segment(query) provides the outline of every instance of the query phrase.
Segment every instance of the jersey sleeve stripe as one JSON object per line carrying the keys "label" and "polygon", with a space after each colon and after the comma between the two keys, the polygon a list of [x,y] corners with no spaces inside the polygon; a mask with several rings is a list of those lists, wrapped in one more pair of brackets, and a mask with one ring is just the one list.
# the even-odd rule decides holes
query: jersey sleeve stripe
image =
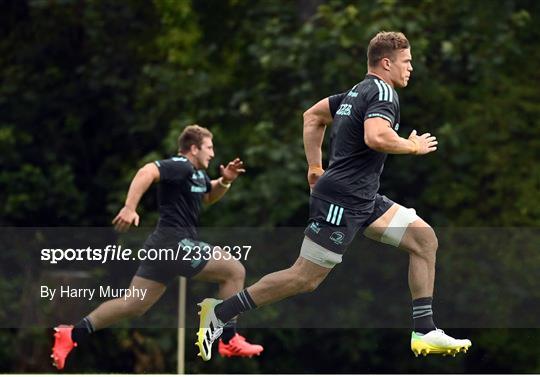
{"label": "jersey sleeve stripe", "polygon": [[385,83],[385,84],[388,88],[389,93],[389,97],[388,101],[391,102],[393,102],[393,90],[389,85]]}
{"label": "jersey sleeve stripe", "polygon": [[381,101],[383,100],[383,92],[382,88],[380,84],[377,80],[374,80],[374,81],[378,88],[379,92],[378,100]]}
{"label": "jersey sleeve stripe", "polygon": [[379,80],[375,80],[378,84],[381,89],[381,93],[380,98],[381,101],[386,100],[385,95],[386,95],[386,91],[384,85],[380,83],[382,82]]}
{"label": "jersey sleeve stripe", "polygon": [[378,97],[379,101],[384,101],[393,102],[393,90],[391,86],[385,82],[384,81],[375,79],[374,81],[377,86],[379,91],[379,95]]}
{"label": "jersey sleeve stripe", "polygon": [[384,94],[383,99],[386,101],[390,100],[389,99],[389,93],[387,84],[383,81],[380,81],[380,85],[381,85],[384,91]]}

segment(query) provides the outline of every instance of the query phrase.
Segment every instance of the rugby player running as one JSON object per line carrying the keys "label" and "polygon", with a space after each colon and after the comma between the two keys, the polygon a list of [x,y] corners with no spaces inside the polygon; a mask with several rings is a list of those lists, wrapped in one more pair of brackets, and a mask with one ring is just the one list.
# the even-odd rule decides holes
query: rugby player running
{"label": "rugby player running", "polygon": [[[55,328],[54,341],[51,358],[58,369],[63,369],[69,353],[95,331],[108,327],[122,320],[143,315],[164,293],[169,283],[179,275],[196,280],[219,283],[219,297],[225,299],[243,289],[245,278],[245,269],[239,261],[233,258],[212,259],[214,247],[198,239],[197,227],[202,201],[210,205],[221,199],[239,175],[245,172],[243,162],[237,158],[220,168],[221,177],[211,181],[205,171],[214,156],[212,134],[208,129],[195,125],[185,127],[178,140],[179,156],[146,164],[138,171],[131,183],[124,206],[113,220],[116,230],[125,232],[133,225],[138,226],[139,218],[136,209],[142,196],[153,183],[158,183],[158,198],[160,218],[154,231],[147,239],[143,247],[147,250],[163,248],[175,250],[179,247],[200,250],[199,257],[190,259],[142,261],[130,284],[130,290],[147,289],[145,298],[124,297],[106,301],[74,325],[61,325]],[[219,354],[228,357],[234,356],[249,357],[260,354],[263,350],[262,346],[248,343],[245,338],[236,332],[236,319],[229,320],[227,324],[220,332]],[[203,257],[206,252],[210,258]],[[214,255],[225,255],[221,252]]]}
{"label": "rugby player running", "polygon": [[[380,32],[370,42],[368,48],[368,72],[364,79],[346,92],[328,97],[316,103],[304,113],[304,144],[308,166],[308,181],[312,191],[310,201],[310,215],[299,257],[293,265],[287,269],[266,275],[254,284],[224,301],[208,298],[199,304],[202,308],[200,317],[199,346],[203,359],[209,359],[212,342],[218,337],[220,328],[230,320],[243,312],[305,292],[313,291],[326,277],[335,265],[341,262],[343,254],[360,228],[367,237],[402,249],[409,254],[408,282],[412,298],[413,330],[411,336],[411,349],[416,356],[431,354],[454,355],[459,352],[465,352],[472,345],[469,339],[454,339],[435,326],[432,307],[435,272],[435,264],[438,242],[434,230],[417,215],[414,209],[404,207],[378,193],[380,177],[387,154],[403,154],[424,155],[437,150],[437,138],[427,133],[419,135],[414,130],[406,139],[398,136],[400,111],[398,95],[394,88],[406,88],[413,70],[410,44],[405,36],[398,32]],[[321,149],[325,128],[332,123],[328,169],[323,171]]]}

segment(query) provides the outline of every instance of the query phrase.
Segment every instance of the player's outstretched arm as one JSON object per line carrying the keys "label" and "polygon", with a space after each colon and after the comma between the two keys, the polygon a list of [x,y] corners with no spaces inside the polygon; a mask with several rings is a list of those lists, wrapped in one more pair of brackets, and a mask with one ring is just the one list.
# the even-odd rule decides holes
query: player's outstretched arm
{"label": "player's outstretched arm", "polygon": [[324,172],[322,168],[322,146],[325,130],[327,125],[331,124],[332,120],[332,116],[329,103],[329,99],[325,98],[314,105],[303,114],[303,136],[304,146],[308,167],[308,173],[307,178],[311,189],[318,179]]}
{"label": "player's outstretched arm", "polygon": [[436,151],[438,142],[429,132],[418,136],[415,129],[407,139],[401,137],[390,127],[390,123],[385,119],[379,117],[367,119],[364,123],[364,139],[367,146],[377,151],[392,154],[409,154],[422,155]]}
{"label": "player's outstretched arm", "polygon": [[227,164],[227,166],[220,165],[220,169],[221,177],[217,179],[211,181],[212,188],[210,192],[204,195],[203,199],[204,203],[208,204],[212,204],[218,201],[223,197],[230,187],[233,181],[234,181],[242,174],[246,172],[243,162],[237,157],[232,161]]}
{"label": "player's outstretched arm", "polygon": [[112,223],[117,231],[126,232],[133,223],[137,227],[139,223],[139,216],[136,211],[139,202],[145,192],[146,192],[153,182],[158,182],[160,177],[159,169],[157,167],[154,163],[149,163],[138,170],[130,185],[124,206],[113,220]]}

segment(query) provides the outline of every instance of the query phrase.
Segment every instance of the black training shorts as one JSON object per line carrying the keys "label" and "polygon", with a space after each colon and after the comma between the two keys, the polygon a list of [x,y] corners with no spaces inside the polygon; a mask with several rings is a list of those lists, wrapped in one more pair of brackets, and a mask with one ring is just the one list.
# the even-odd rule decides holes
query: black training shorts
{"label": "black training shorts", "polygon": [[[151,249],[156,250],[147,253],[148,256],[159,256],[154,260],[147,259],[141,260],[135,275],[147,279],[159,282],[167,286],[176,276],[181,276],[190,278],[198,274],[207,265],[213,247],[207,243],[189,238],[184,238],[174,241],[169,237],[160,236],[158,232],[154,232],[144,243],[143,247],[147,252]],[[160,249],[167,251],[162,251],[160,255]]]}
{"label": "black training shorts", "polygon": [[359,230],[367,227],[384,214],[395,202],[382,195],[377,194],[374,199],[359,203],[355,209],[349,208],[345,208],[329,201],[313,196],[310,197],[310,215],[307,228],[305,230],[305,235],[313,241],[323,247],[336,253],[343,254]]}

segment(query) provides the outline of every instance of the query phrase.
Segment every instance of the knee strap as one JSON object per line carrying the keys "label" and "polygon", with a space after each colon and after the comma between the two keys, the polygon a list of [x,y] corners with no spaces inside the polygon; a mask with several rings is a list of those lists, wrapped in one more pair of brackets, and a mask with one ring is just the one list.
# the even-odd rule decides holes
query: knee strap
{"label": "knee strap", "polygon": [[398,247],[400,243],[409,224],[413,222],[419,218],[415,210],[411,208],[407,208],[400,206],[399,207],[383,234],[381,238],[381,242],[387,244]]}
{"label": "knee strap", "polygon": [[342,259],[342,255],[329,250],[319,245],[307,237],[305,237],[301,248],[300,256],[322,267],[329,268],[333,268],[336,264],[341,263]]}

